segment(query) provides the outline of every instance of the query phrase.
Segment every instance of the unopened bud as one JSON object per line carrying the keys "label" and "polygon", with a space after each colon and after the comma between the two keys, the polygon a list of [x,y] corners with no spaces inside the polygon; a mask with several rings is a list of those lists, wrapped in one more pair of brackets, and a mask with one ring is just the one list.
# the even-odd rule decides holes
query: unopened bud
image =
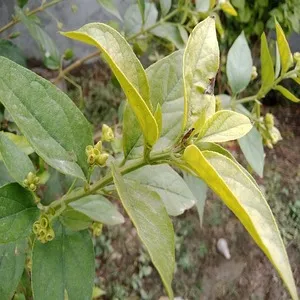
{"label": "unopened bud", "polygon": [[102,129],[102,140],[109,142],[110,142],[114,139],[114,135],[113,131],[110,127],[105,124],[103,124]]}

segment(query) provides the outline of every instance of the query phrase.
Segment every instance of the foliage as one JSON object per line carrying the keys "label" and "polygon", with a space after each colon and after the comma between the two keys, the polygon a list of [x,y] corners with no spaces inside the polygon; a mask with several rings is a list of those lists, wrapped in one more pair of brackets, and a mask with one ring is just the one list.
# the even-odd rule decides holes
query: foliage
{"label": "foliage", "polygon": [[[273,143],[276,130],[270,116],[261,121],[249,112],[242,114],[236,109],[245,99],[238,99],[238,95],[247,85],[251,68],[247,68],[246,80],[240,80],[236,67],[227,66],[227,73],[233,93],[228,110],[216,109],[219,105],[213,94],[214,78],[219,70],[219,52],[214,18],[208,17],[196,26],[190,36],[184,51],[180,50],[157,62],[145,71],[132,49],[123,36],[108,25],[97,23],[88,24],[76,31],[62,33],[66,36],[99,48],[120,84],[127,98],[123,121],[123,153],[115,153],[111,148],[115,132],[108,126],[103,124],[100,142],[93,143],[91,126],[80,111],[68,97],[47,81],[4,57],[0,57],[0,100],[34,151],[30,157],[5,135],[1,134],[1,155],[10,175],[16,182],[3,185],[0,189],[0,200],[4,209],[0,214],[0,242],[4,245],[22,240],[26,237],[32,241],[32,284],[34,299],[64,299],[65,293],[69,299],[90,299],[93,291],[94,257],[89,227],[94,236],[101,234],[102,226],[120,224],[125,220],[112,201],[115,197],[119,199],[151,258],[152,263],[160,275],[169,298],[173,300],[172,281],[175,265],[175,243],[173,226],[168,214],[178,215],[198,201],[189,189],[191,182],[186,183],[170,166],[178,168],[200,179],[216,193],[240,220],[254,240],[273,264],[282,278],[293,299],[298,299],[295,284],[285,248],[270,208],[254,179],[225,149],[215,143],[224,142],[241,138],[250,132],[253,123]],[[278,78],[273,77],[267,48],[262,42],[262,71],[263,77],[262,86],[252,100],[260,100],[270,89],[277,89],[280,81],[298,74],[282,29],[277,23],[277,35],[281,66],[281,72]],[[44,174],[49,166],[73,180],[66,193],[52,198],[48,205],[42,205],[47,185]],[[245,37],[241,34],[240,41],[234,44],[229,63],[234,66],[236,47],[246,47]],[[138,5],[139,11],[145,12],[144,22],[148,21],[147,6]],[[178,194],[180,206],[170,201],[171,194]],[[17,285],[20,276],[15,276],[11,289]],[[176,179],[177,185],[169,185],[168,180]],[[158,180],[162,173],[165,181]],[[251,60],[245,50],[246,60]],[[188,266],[188,261],[183,261],[183,266]],[[255,110],[260,105],[255,101]],[[24,265],[21,259],[19,269]]]}

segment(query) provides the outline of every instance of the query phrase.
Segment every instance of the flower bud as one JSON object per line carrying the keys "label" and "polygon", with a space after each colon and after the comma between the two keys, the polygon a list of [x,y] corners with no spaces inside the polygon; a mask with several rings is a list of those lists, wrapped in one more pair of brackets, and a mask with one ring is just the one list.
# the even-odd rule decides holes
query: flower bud
{"label": "flower bud", "polygon": [[100,157],[99,155],[97,159],[97,164],[101,165],[99,166],[104,166],[109,156],[110,155],[106,153],[102,153],[101,155],[100,153]]}
{"label": "flower bud", "polygon": [[33,183],[29,185],[29,189],[33,192],[36,191],[37,188],[35,184]]}
{"label": "flower bud", "polygon": [[110,127],[105,124],[103,124],[102,129],[102,140],[109,142],[110,142],[114,139],[114,135],[113,131]]}
{"label": "flower bud", "polygon": [[99,150],[101,153],[102,149],[102,141],[100,141],[93,147]]}
{"label": "flower bud", "polygon": [[267,113],[265,116],[264,121],[265,125],[268,130],[272,129],[274,126],[274,117],[271,113]]}
{"label": "flower bud", "polygon": [[252,80],[256,79],[258,75],[256,66],[252,66],[251,79]]}

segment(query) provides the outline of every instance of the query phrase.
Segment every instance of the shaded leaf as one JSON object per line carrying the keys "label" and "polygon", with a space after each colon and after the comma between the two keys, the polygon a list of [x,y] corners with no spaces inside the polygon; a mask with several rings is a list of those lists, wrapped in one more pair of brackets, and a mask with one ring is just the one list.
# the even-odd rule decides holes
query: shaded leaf
{"label": "shaded leaf", "polygon": [[0,187],[1,187],[6,184],[13,182],[14,182],[14,181],[13,177],[12,179],[8,172],[7,169],[2,161],[0,161]]}
{"label": "shaded leaf", "polygon": [[84,214],[77,211],[70,207],[67,207],[63,212],[60,217],[60,220],[63,225],[68,228],[75,231],[80,231],[89,228],[92,223],[92,221],[89,217]]}
{"label": "shaded leaf", "polygon": [[170,11],[172,4],[172,0],[160,0],[160,6],[162,14],[162,16],[168,15],[166,14]]}
{"label": "shaded leaf", "polygon": [[5,40],[0,39],[0,56],[3,56],[25,67],[26,67],[26,60],[23,53],[21,49],[13,43],[11,41]]}
{"label": "shaded leaf", "polygon": [[196,0],[195,3],[196,7],[196,11],[203,12],[207,12],[210,8],[210,0]]}
{"label": "shaded leaf", "polygon": [[21,240],[13,243],[4,244],[0,244],[0,290],[1,300],[11,300],[23,273],[25,264],[25,258],[26,240]]}
{"label": "shaded leaf", "polygon": [[[76,106],[67,96],[48,81],[40,77],[34,73],[0,56],[0,63],[1,67],[0,74],[0,101],[6,108],[22,132],[39,156],[43,158],[47,164],[63,173],[84,179],[84,173],[87,174],[88,167],[86,160],[85,147],[93,143],[92,136],[91,126]],[[38,99],[38,101],[32,101],[32,99]]]}
{"label": "shaded leaf", "polygon": [[17,181],[22,185],[24,180],[27,176],[29,172],[35,172],[35,169],[31,161],[28,156],[17,147],[5,134],[0,132],[0,152],[2,156],[5,165],[8,170],[10,175]]}
{"label": "shaded leaf", "polygon": [[186,210],[191,208],[195,203],[195,198],[182,178],[182,177],[169,166],[166,163],[161,165],[151,166],[145,166],[126,175],[126,181],[137,182],[142,185],[159,194],[162,201],[163,201],[169,215],[173,216],[177,216],[181,214]]}
{"label": "shaded leaf", "polygon": [[125,183],[121,175],[113,165],[112,170],[115,185],[123,205],[125,209],[137,230],[138,234],[149,253],[152,261],[154,265],[157,269],[161,277],[170,299],[173,299],[173,292],[171,287],[171,283],[175,267],[175,244],[173,227],[163,203],[157,193],[154,192],[136,183]]}
{"label": "shaded leaf", "polygon": [[239,219],[256,242],[273,264],[279,273],[289,290],[293,299],[298,299],[297,292],[289,262],[283,242],[271,211],[265,199],[256,184],[250,178],[243,168],[231,160],[222,155],[208,151],[201,152],[196,146],[191,145],[186,148],[183,156],[186,163],[189,168],[209,185],[212,190],[217,193],[220,197]]}
{"label": "shaded leaf", "polygon": [[104,197],[100,195],[90,195],[80,199],[69,204],[73,209],[84,214],[90,218],[94,221],[102,223],[108,225],[115,225],[119,224],[124,223],[124,218],[116,208],[109,200]]}
{"label": "shaded leaf", "polygon": [[296,103],[300,102],[300,99],[298,98],[294,95],[287,89],[280,85],[277,85],[274,89],[279,91],[282,95],[291,101]]}
{"label": "shaded leaf", "polygon": [[145,0],[137,0],[137,1],[140,11],[142,19],[143,24],[145,20]]}
{"label": "shaded leaf", "polygon": [[[92,23],[84,26],[77,31],[62,33],[68,37],[98,47],[103,53],[104,57],[110,66],[121,85],[125,93],[129,103],[137,118],[142,129],[146,142],[152,147],[158,138],[158,128],[154,117],[151,111],[151,104],[149,100],[149,88],[147,78],[144,70],[140,62],[135,55],[131,47],[123,37],[116,31],[112,28],[104,24],[98,23]],[[122,48],[122,52],[118,51]]]}
{"label": "shaded leaf", "polygon": [[34,202],[33,195],[27,190],[16,183],[10,183],[0,188],[0,243],[7,243],[11,242],[16,241],[22,238],[25,238],[30,235],[32,228],[33,223],[35,222],[38,216],[39,212]]}
{"label": "shaded leaf", "polygon": [[43,300],[64,299],[64,293],[66,289],[69,300],[75,300],[79,299],[86,300],[90,300],[92,297],[94,282],[95,269],[93,244],[88,231],[72,232],[60,225],[55,231],[56,236],[54,240],[46,244],[42,244],[37,240],[34,241],[32,256],[32,287],[35,300]]}
{"label": "shaded leaf", "polygon": [[114,2],[115,1],[109,0],[97,0],[98,3],[107,11],[116,17],[120,20],[122,21],[123,20]]}
{"label": "shaded leaf", "polygon": [[231,89],[234,94],[238,93],[242,91],[246,88],[249,83],[251,79],[252,67],[253,63],[251,53],[248,44],[243,31],[235,41],[229,50],[227,58],[226,72]]}
{"label": "shaded leaf", "polygon": [[252,129],[252,125],[248,117],[247,117],[242,114],[235,112],[227,110],[223,110],[216,113],[206,121],[199,134],[198,140],[202,142],[223,142],[237,139],[243,136],[248,133]]}
{"label": "shaded leaf", "polygon": [[[184,98],[185,103],[183,129],[195,122],[198,116],[197,104],[199,95],[203,94],[215,77],[219,67],[219,49],[216,35],[215,22],[213,18],[209,17],[197,25],[192,32],[189,38],[185,49],[183,61]],[[196,107],[196,112],[193,111]]]}
{"label": "shaded leaf", "polygon": [[253,170],[261,177],[263,177],[264,161],[265,156],[262,138],[260,134],[257,129],[253,126],[251,130],[244,136],[238,140],[238,142],[243,153],[247,161]]}

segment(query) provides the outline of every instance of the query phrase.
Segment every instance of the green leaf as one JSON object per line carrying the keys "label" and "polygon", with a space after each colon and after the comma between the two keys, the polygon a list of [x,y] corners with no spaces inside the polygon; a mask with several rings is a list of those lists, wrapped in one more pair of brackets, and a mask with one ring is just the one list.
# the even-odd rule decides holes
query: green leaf
{"label": "green leaf", "polygon": [[115,1],[109,0],[97,0],[98,3],[107,11],[116,17],[120,20],[122,21],[123,20],[114,2]]}
{"label": "green leaf", "polygon": [[130,173],[125,176],[126,180],[125,182],[137,182],[141,185],[159,194],[162,201],[163,201],[169,215],[173,216],[177,216],[181,214],[186,210],[190,209],[195,203],[195,198],[182,178],[182,177],[169,166],[166,164],[161,164],[163,165],[147,166],[142,168],[134,171]]}
{"label": "green leaf", "polygon": [[89,228],[92,223],[92,220],[84,214],[77,211],[70,207],[67,207],[60,216],[60,221],[64,226],[69,228],[74,231],[80,231]]}
{"label": "green leaf", "polygon": [[175,244],[173,227],[163,203],[157,193],[153,192],[146,188],[136,183],[125,183],[121,175],[113,165],[112,170],[115,185],[123,205],[125,209],[137,230],[138,234],[149,253],[152,261],[159,273],[161,277],[170,299],[173,299],[173,292],[171,287],[171,283],[175,267]]}
{"label": "green leaf", "polygon": [[151,30],[151,33],[161,38],[169,40],[169,41],[175,45],[177,49],[183,49],[185,46],[185,42],[182,38],[178,24],[165,22]]}
{"label": "green leaf", "polygon": [[[86,160],[85,147],[93,143],[91,126],[76,106],[67,96],[48,81],[40,77],[34,73],[0,56],[0,88],[1,92],[0,97],[0,101],[6,108],[22,132],[39,156],[44,159],[46,163],[63,173],[84,179],[84,173],[87,174],[88,168]],[[37,99],[40,101],[32,101],[32,99]]]}
{"label": "green leaf", "polygon": [[28,0],[17,0],[18,5],[21,9],[22,8],[28,3]]}
{"label": "green leaf", "polygon": [[293,57],[288,43],[285,36],[284,32],[281,27],[280,25],[276,20],[275,22],[276,30],[277,42],[280,55],[281,67],[281,74],[285,74],[292,65],[293,63]]}
{"label": "green leaf", "polygon": [[5,165],[8,170],[10,175],[17,181],[22,185],[24,180],[29,172],[35,172],[35,169],[31,161],[26,154],[19,149],[5,134],[0,132],[0,152],[2,156]]}
{"label": "green leaf", "polygon": [[107,199],[101,195],[90,195],[80,199],[69,204],[73,209],[84,214],[93,220],[107,225],[115,225],[119,224],[124,223],[124,218],[112,203]]}
{"label": "green leaf", "polygon": [[170,11],[172,4],[172,0],[160,0],[160,5],[162,16],[168,15],[166,14]]}
{"label": "green leaf", "polygon": [[198,142],[194,144],[202,151],[207,150],[212,152],[216,152],[223,155],[232,160],[236,162],[236,160],[232,154],[227,150],[221,146],[217,144],[208,142]]}
{"label": "green leaf", "polygon": [[38,216],[39,212],[34,202],[33,195],[27,190],[16,183],[12,183],[1,187],[0,190],[0,243],[7,243],[15,241],[26,237],[30,235],[32,228],[33,223],[35,222]]}
{"label": "green leaf", "polygon": [[248,133],[252,129],[252,125],[248,117],[247,117],[242,114],[235,112],[227,110],[223,110],[216,113],[206,121],[199,134],[198,140],[202,142],[223,142],[237,139],[243,136]]}
{"label": "green leaf", "polygon": [[0,187],[1,187],[6,184],[13,182],[14,182],[14,181],[13,177],[12,179],[8,172],[7,169],[2,161],[0,161]]}
{"label": "green leaf", "polygon": [[121,85],[124,91],[129,103],[137,118],[142,129],[146,141],[150,146],[154,145],[158,138],[158,129],[157,124],[151,110],[151,104],[149,100],[149,88],[147,78],[144,70],[140,62],[135,55],[131,47],[123,37],[116,31],[112,28],[104,24],[98,23],[92,23],[84,26],[77,31],[63,33],[64,36],[98,47],[103,53],[104,57],[110,66]]}
{"label": "green leaf", "polygon": [[[183,97],[182,78],[182,63],[183,51],[177,51],[172,54],[160,60],[149,67],[146,71],[147,76],[149,80],[150,90],[150,100],[153,107],[157,107],[159,103],[162,111],[162,130],[161,135],[154,147],[154,151],[160,151],[173,145],[182,132],[182,123],[184,103]],[[125,157],[132,158],[141,156],[143,152],[143,140],[141,136],[141,131],[133,113],[127,107],[124,112],[123,131],[123,145]]]}
{"label": "green leaf", "polygon": [[145,0],[137,0],[137,1],[141,15],[143,24],[145,21]]}
{"label": "green leaf", "polygon": [[22,50],[13,43],[11,41],[5,40],[0,39],[0,56],[3,56],[25,67],[26,67],[26,60],[22,51]]}
{"label": "green leaf", "polygon": [[[29,155],[33,153],[34,151],[33,149],[26,138],[26,137],[14,134],[13,133],[0,131],[0,133],[4,134],[7,138],[11,140],[19,149],[27,155]],[[2,156],[0,152],[0,160],[2,160]]]}
{"label": "green leaf", "polygon": [[294,95],[287,89],[280,85],[277,85],[274,89],[279,91],[282,95],[291,101],[296,103],[300,102],[300,99],[298,98]]}
{"label": "green leaf", "polygon": [[46,67],[50,69],[55,70],[60,67],[60,55],[58,49],[56,45],[49,35],[35,22],[31,18],[26,16],[20,8],[16,8],[16,14],[22,23],[25,25],[31,36],[37,43],[43,55],[43,60]]}
{"label": "green leaf", "polygon": [[184,179],[192,192],[196,199],[196,206],[198,213],[200,221],[200,225],[202,228],[204,210],[207,194],[208,187],[204,181],[186,172],[184,172]]}
{"label": "green leaf", "polygon": [[242,32],[233,44],[228,53],[227,59],[226,72],[230,86],[232,90],[233,94],[239,93],[245,89],[249,83],[251,79],[252,67],[253,63],[250,49],[246,40],[244,32]]}
{"label": "green leaf", "polygon": [[42,244],[36,239],[34,243],[32,255],[32,287],[35,300],[43,300],[64,299],[65,289],[69,300],[78,300],[76,299],[89,300],[92,298],[92,294],[94,283],[94,278],[95,270],[93,244],[88,231],[72,232],[61,226],[55,232],[56,236],[54,240],[46,244]]}
{"label": "green leaf", "polygon": [[281,65],[280,56],[278,44],[276,41],[276,58],[275,73],[275,78],[279,78],[278,77],[280,73]]}
{"label": "green leaf", "polygon": [[198,11],[204,13],[209,11],[210,7],[210,0],[196,0],[195,3],[196,7],[196,11]]}
{"label": "green leaf", "polygon": [[184,114],[183,129],[184,129],[196,120],[198,111],[194,112],[194,108],[197,108],[198,100],[199,95],[203,94],[206,89],[210,86],[211,82],[215,77],[219,67],[219,49],[216,35],[215,22],[213,18],[209,17],[197,25],[192,32],[189,38],[185,49],[183,61],[184,98],[185,103],[184,110]]}
{"label": "green leaf", "polygon": [[274,83],[275,78],[273,61],[268,47],[268,43],[264,32],[261,36],[261,70],[262,84],[260,89],[260,93],[264,93],[268,91],[272,86]]}
{"label": "green leaf", "polygon": [[238,140],[238,142],[243,153],[247,161],[253,170],[261,177],[263,177],[264,161],[265,156],[263,144],[261,135],[255,127],[251,127],[253,128],[243,137]]}
{"label": "green leaf", "polygon": [[155,24],[157,19],[158,13],[157,9],[154,3],[149,3],[145,2],[144,23],[140,13],[140,9],[137,3],[129,6],[124,15],[124,29],[127,36],[136,34],[137,33],[144,27],[145,29],[150,27],[154,25]]}
{"label": "green leaf", "polygon": [[198,176],[205,181],[214,192],[220,196],[220,197],[239,219],[258,245],[273,264],[279,273],[289,290],[291,295],[294,300],[298,299],[297,292],[289,262],[284,245],[277,226],[271,211],[266,201],[258,187],[250,178],[243,168],[231,160],[221,155],[214,152],[206,151],[201,152],[196,146],[190,145],[185,150],[183,157],[188,167]]}
{"label": "green leaf", "polygon": [[21,240],[13,243],[5,244],[0,244],[0,290],[1,300],[11,300],[13,296],[21,277],[24,270],[26,253],[25,254],[26,244],[26,240]]}

